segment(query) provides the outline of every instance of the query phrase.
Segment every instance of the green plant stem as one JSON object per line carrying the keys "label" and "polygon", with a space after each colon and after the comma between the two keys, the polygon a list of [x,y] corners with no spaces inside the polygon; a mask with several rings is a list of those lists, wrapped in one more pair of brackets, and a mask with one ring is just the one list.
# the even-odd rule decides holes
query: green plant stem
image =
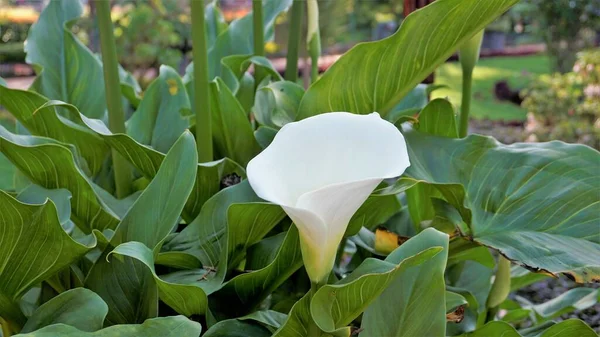
{"label": "green plant stem", "polygon": [[298,78],[298,63],[299,47],[301,35],[302,19],[304,8],[304,3],[300,0],[294,0],[291,11],[291,18],[288,38],[287,55],[286,62],[285,79],[288,81],[296,82]]}
{"label": "green plant stem", "polygon": [[[118,68],[118,61],[111,17],[110,1],[102,0],[95,0],[97,17],[100,39],[103,66],[105,89],[106,100],[108,112],[108,121],[111,132],[116,133],[125,133],[125,119],[121,101],[120,82]],[[131,171],[128,163],[114,148],[112,152],[113,168],[115,176],[116,194],[118,198],[123,198],[127,196],[131,193]]]}
{"label": "green plant stem", "polygon": [[253,33],[254,51],[254,55],[259,56],[265,56],[264,47],[264,36],[263,19],[262,0],[252,0],[253,18]]}
{"label": "green plant stem", "polygon": [[461,110],[459,128],[459,137],[463,138],[467,136],[469,124],[469,119],[470,107],[472,95],[472,79],[473,69],[467,70],[463,69],[462,78],[462,91]]}
{"label": "green plant stem", "polygon": [[[322,332],[321,330],[314,321],[311,316],[308,327],[308,333],[307,337],[320,337]],[[324,284],[311,282],[310,297],[312,301],[312,297],[314,297],[317,292]]]}
{"label": "green plant stem", "polygon": [[192,30],[192,44],[194,67],[193,66],[194,82],[194,101],[196,121],[195,133],[199,162],[208,162],[213,160],[213,149],[210,102],[209,95],[209,85],[208,62],[206,36],[205,29],[205,11],[204,0],[191,0]]}

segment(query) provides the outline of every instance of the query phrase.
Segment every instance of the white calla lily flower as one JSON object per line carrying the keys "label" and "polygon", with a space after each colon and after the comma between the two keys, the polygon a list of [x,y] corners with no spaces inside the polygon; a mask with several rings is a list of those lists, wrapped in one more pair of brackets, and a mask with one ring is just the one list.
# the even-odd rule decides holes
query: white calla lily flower
{"label": "white calla lily flower", "polygon": [[324,283],[333,267],[338,246],[353,215],[383,179],[400,176],[410,164],[404,137],[394,125],[382,119],[378,113],[359,115],[343,112],[333,112],[319,115],[285,125],[277,134],[271,144],[248,164],[247,171],[248,179],[257,196],[281,206],[299,229],[301,249],[305,266],[311,281],[315,283]]}

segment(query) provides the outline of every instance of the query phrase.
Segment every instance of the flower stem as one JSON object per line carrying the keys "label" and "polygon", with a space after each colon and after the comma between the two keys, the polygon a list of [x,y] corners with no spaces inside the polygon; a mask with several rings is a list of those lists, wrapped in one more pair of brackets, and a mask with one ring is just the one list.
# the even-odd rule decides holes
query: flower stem
{"label": "flower stem", "polygon": [[296,82],[298,78],[298,66],[299,44],[301,35],[302,19],[304,8],[303,1],[299,0],[294,0],[291,11],[291,15],[290,28],[288,38],[287,55],[286,64],[285,79],[288,81]]}
{"label": "flower stem", "polygon": [[462,95],[461,110],[459,128],[459,137],[463,138],[467,136],[468,132],[470,107],[472,96],[472,77],[474,68],[477,62],[478,62],[484,31],[482,30],[476,34],[462,45],[459,50],[459,58],[462,70]]}
{"label": "flower stem", "polygon": [[470,107],[472,95],[472,77],[473,69],[467,70],[463,69],[462,76],[462,95],[460,119],[459,128],[459,137],[462,138],[466,137],[468,133],[469,121]]}
{"label": "flower stem", "polygon": [[264,47],[264,34],[263,21],[262,0],[252,0],[253,18],[253,33],[254,51],[254,55],[259,56],[265,56]]}
{"label": "flower stem", "polygon": [[[111,16],[110,2],[102,0],[95,0],[101,48],[103,66],[106,100],[108,112],[108,117],[109,129],[114,133],[126,133],[125,120],[121,98],[117,56]],[[131,172],[128,162],[113,148],[112,153],[113,167],[115,176],[116,194],[118,198],[123,198],[130,194],[131,190]]]}
{"label": "flower stem", "polygon": [[307,0],[308,23],[307,42],[307,49],[311,59],[311,83],[314,83],[318,78],[319,73],[318,62],[319,58],[321,54],[321,47],[319,23],[319,13],[318,4],[316,0]]}
{"label": "flower stem", "polygon": [[194,78],[194,101],[196,120],[196,127],[195,132],[198,155],[199,162],[208,162],[213,160],[213,149],[210,102],[209,95],[209,82],[208,65],[207,48],[205,28],[205,12],[204,0],[191,0],[192,32],[192,45],[194,64],[193,70]]}
{"label": "flower stem", "polygon": [[[320,337],[322,332],[321,330],[314,321],[311,316],[309,320],[309,324],[307,328],[308,333],[307,337]],[[315,295],[317,292],[324,284],[311,282],[310,296],[311,300]]]}

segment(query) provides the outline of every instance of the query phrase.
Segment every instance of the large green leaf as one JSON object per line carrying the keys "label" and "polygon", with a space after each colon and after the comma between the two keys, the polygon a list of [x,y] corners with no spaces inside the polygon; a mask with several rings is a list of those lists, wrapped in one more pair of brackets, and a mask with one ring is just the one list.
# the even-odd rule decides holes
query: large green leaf
{"label": "large green leaf", "polygon": [[144,264],[152,274],[152,276],[157,286],[160,299],[180,314],[187,316],[198,315],[204,315],[208,306],[208,299],[205,291],[196,284],[179,284],[166,281],[162,279],[157,275],[154,267],[155,259],[152,250],[140,242],[130,241],[117,246],[110,254],[115,254],[132,258],[137,260]]}
{"label": "large green leaf", "polygon": [[21,333],[26,333],[34,331],[50,325],[60,323],[69,325],[83,331],[91,332],[102,329],[108,309],[106,304],[96,293],[84,288],[75,288],[60,294],[36,309],[23,328]]}
{"label": "large green leaf", "polygon": [[[130,241],[139,241],[157,253],[162,242],[178,223],[179,217],[193,186],[189,182],[195,180],[197,161],[195,141],[190,132],[185,132],[171,148],[154,179],[138,198],[119,224],[110,240],[110,248]],[[106,257],[111,249],[107,248],[90,271],[86,279],[86,286],[101,296],[109,306],[107,321],[112,324],[140,322],[157,314],[157,290],[150,271],[141,263],[130,258],[116,259],[109,263]]]}
{"label": "large green leaf", "polygon": [[66,144],[47,138],[31,136],[15,135],[0,126],[0,151],[25,175],[33,182],[47,189],[56,189],[63,188],[70,191],[73,196],[71,200],[71,218],[78,227],[88,234],[94,229],[102,230],[106,228],[115,228],[118,223],[117,217],[101,204],[88,179],[77,164],[73,153],[68,149]]}
{"label": "large green leaf", "polygon": [[75,242],[62,228],[54,205],[50,200],[41,205],[29,205],[20,202],[0,190],[0,227],[2,231],[0,238],[0,299],[0,316],[20,324],[24,324],[24,317],[19,308],[18,301],[30,288],[68,266],[88,252],[95,244],[93,237],[86,238],[86,243]]}
{"label": "large green leaf", "polygon": [[[87,118],[81,114],[75,106],[57,101],[50,101],[45,106],[59,106],[70,110],[80,123],[98,134],[108,145],[116,150],[123,156],[148,179],[153,179],[157,173],[161,164],[165,158],[164,154],[137,142],[129,136],[124,134],[113,134],[102,121]],[[196,179],[191,193],[185,206],[183,215],[186,220],[191,221],[196,217],[205,201],[221,189],[221,179],[232,174],[236,174],[239,176],[245,176],[244,171],[240,166],[228,158],[206,163],[198,163],[197,169]]]}
{"label": "large green leaf", "polygon": [[575,310],[584,310],[595,305],[600,300],[600,291],[596,289],[581,287],[572,289],[544,303],[532,306],[531,308],[540,316],[545,319],[550,319]]}
{"label": "large green leaf", "polygon": [[409,15],[395,34],[385,40],[358,44],[345,54],[316,82],[306,92],[300,106],[299,119],[326,112],[341,111],[365,114],[377,111],[384,116],[414,87],[450,56],[459,46],[485,27],[490,22],[507,10],[519,0],[438,0],[424,8]]}
{"label": "large green leaf", "polygon": [[429,260],[400,274],[392,280],[388,286],[372,305],[367,308],[363,315],[361,336],[446,336],[446,307],[439,304],[445,302],[445,289],[444,274],[448,252],[448,236],[441,232],[429,228],[404,243],[387,257],[386,261],[397,263],[427,249],[434,247],[442,247],[443,251]]}
{"label": "large green leaf", "polygon": [[[600,203],[597,198],[600,187],[600,154],[591,148],[580,145],[571,145],[556,141],[548,143],[503,145],[490,138],[474,135],[464,139],[452,139],[427,135],[416,131],[405,132],[412,166],[406,171],[409,176],[435,184],[445,197],[460,213],[464,222],[470,225],[470,233],[462,233],[475,241],[498,250],[506,257],[530,269],[553,274],[566,273],[578,282],[588,282],[600,279],[600,233],[597,226],[600,219]],[[461,184],[464,188],[448,184]]]}
{"label": "large green leaf", "polygon": [[[425,264],[443,254],[439,254],[448,240],[445,234],[429,229],[411,239],[397,249],[384,261],[371,258],[367,259],[351,274],[337,283],[323,286],[311,299],[308,294],[294,305],[285,323],[274,335],[279,337],[288,336],[307,336],[307,323],[312,319],[324,332],[335,335],[349,335],[348,324],[357,317],[372,303],[371,307],[377,304],[384,292],[397,280],[417,266]],[[445,323],[445,308],[442,307],[444,323]],[[445,297],[443,288],[441,298]]]}
{"label": "large green leaf", "polygon": [[287,316],[282,313],[270,310],[266,311],[257,311],[242,317],[221,321],[214,325],[205,333],[204,337],[244,337],[248,336],[257,337],[268,337],[272,334],[270,330],[277,328],[284,322]]}
{"label": "large green leaf", "polygon": [[179,337],[184,336],[195,337],[200,335],[201,327],[199,323],[190,320],[182,316],[175,316],[171,317],[163,317],[150,319],[139,325],[130,324],[113,326],[94,332],[88,332],[82,331],[74,327],[63,324],[58,324],[52,325],[31,333],[15,335],[21,337],[54,337],[58,336],[65,337],[138,337],[142,336],[147,337]]}
{"label": "large green leaf", "polygon": [[244,256],[246,248],[262,239],[285,215],[282,209],[276,205],[262,202],[255,194],[247,181],[241,183],[225,189],[218,193],[206,202],[197,218],[182,231],[164,244],[164,251],[179,251],[186,252],[195,256],[201,261],[203,266],[215,269],[217,282],[221,282],[228,271],[236,267]]}
{"label": "large green leaf", "polygon": [[4,106],[32,135],[47,137],[52,138],[65,143],[73,144],[78,150],[80,155],[85,159],[92,174],[96,173],[100,170],[105,159],[108,153],[109,148],[100,137],[87,129],[74,123],[57,113],[54,107],[39,108],[48,102],[48,99],[34,92],[7,88],[0,85],[0,105]]}
{"label": "large green leaf", "polygon": [[[65,40],[66,36],[64,28],[65,23],[81,16],[83,12],[83,6],[79,0],[66,0],[62,1],[54,1],[48,4],[35,23],[29,31],[25,51],[27,53],[26,61],[31,64],[37,65],[41,69],[37,69],[39,75],[34,86],[38,92],[48,97],[55,99],[65,99],[67,95],[67,84],[65,80],[65,74],[68,69],[65,52]],[[103,93],[105,89],[101,86],[102,91]],[[54,52],[47,52],[50,50]]]}
{"label": "large green leaf", "polygon": [[211,108],[213,137],[215,148],[218,154],[222,157],[228,157],[245,167],[250,160],[260,152],[260,148],[254,136],[251,124],[246,113],[231,91],[219,77],[216,80],[210,83],[210,104]]}
{"label": "large green leaf", "polygon": [[[27,54],[26,61],[35,66],[38,76],[31,87],[37,92],[51,99],[57,99],[76,105],[87,116],[95,118],[105,118],[106,114],[105,88],[103,79],[102,62],[71,32],[70,28],[83,13],[83,6],[79,0],[58,0],[49,2],[37,21],[32,27],[29,32],[25,49]],[[132,82],[132,78],[121,69],[119,73],[122,82],[121,86],[127,88],[130,92],[135,93],[137,84]]]}
{"label": "large green leaf", "polygon": [[[259,257],[253,256],[251,261],[247,261],[245,269],[250,271],[241,275],[236,276],[226,282],[220,290],[214,294],[215,300],[211,306],[215,308],[221,313],[226,313],[231,316],[239,316],[248,313],[259,305],[263,300],[302,266],[302,258],[300,250],[298,232],[295,227],[291,227],[288,231],[280,245],[272,248],[275,252],[275,257],[264,266],[256,270],[252,270],[257,259],[262,259],[267,257],[263,255]],[[271,241],[269,237],[267,240]]]}
{"label": "large green leaf", "polygon": [[187,93],[179,75],[175,70],[167,66],[161,66],[159,75],[150,85],[146,90],[137,111],[133,115],[127,122],[127,134],[138,142],[148,145],[160,152],[166,153],[173,144],[179,137],[189,126],[189,122],[185,114],[186,111],[190,111],[191,107]]}
{"label": "large green leaf", "polygon": [[570,319],[552,325],[548,328],[543,330],[538,334],[529,334],[523,335],[515,330],[512,326],[505,322],[499,321],[493,321],[488,323],[475,331],[461,335],[460,337],[531,337],[556,337],[560,336],[571,337],[596,337],[597,335],[593,330],[582,321],[577,319]]}

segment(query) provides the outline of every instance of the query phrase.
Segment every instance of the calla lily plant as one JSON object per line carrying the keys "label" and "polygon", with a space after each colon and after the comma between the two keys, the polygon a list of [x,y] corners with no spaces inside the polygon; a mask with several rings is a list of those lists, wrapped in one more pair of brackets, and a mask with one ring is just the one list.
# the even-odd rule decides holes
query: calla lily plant
{"label": "calla lily plant", "polygon": [[247,173],[250,184],[259,197],[281,206],[297,227],[300,234],[301,249],[305,267],[312,283],[324,284],[334,265],[337,248],[353,215],[382,180],[399,176],[409,167],[410,163],[404,137],[394,125],[382,119],[378,113],[359,115],[343,112],[335,112],[315,116],[304,120],[287,124],[279,131],[271,144],[248,164]]}

